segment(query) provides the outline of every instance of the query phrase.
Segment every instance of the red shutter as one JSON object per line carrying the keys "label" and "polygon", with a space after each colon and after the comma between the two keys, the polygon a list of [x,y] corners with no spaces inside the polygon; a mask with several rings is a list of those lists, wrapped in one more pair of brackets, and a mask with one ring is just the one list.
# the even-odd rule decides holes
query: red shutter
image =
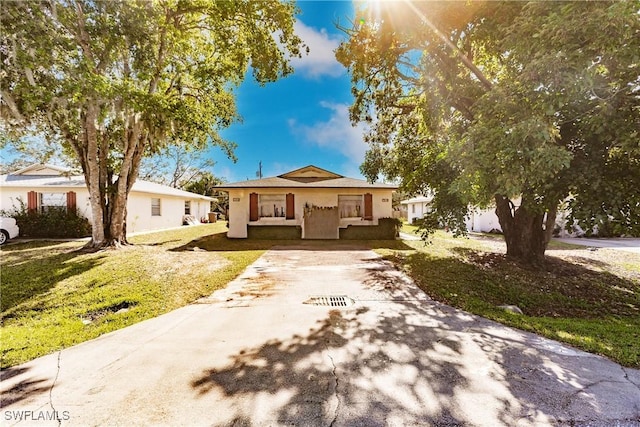
{"label": "red shutter", "polygon": [[38,193],[34,191],[30,191],[27,195],[27,208],[29,212],[35,212],[37,211],[38,203]]}
{"label": "red shutter", "polygon": [[295,211],[294,194],[289,192],[286,196],[286,219],[295,219]]}
{"label": "red shutter", "polygon": [[373,219],[372,206],[372,195],[371,193],[367,193],[365,194],[364,195],[364,219],[367,220],[371,220]]}
{"label": "red shutter", "polygon": [[70,212],[75,212],[76,206],[76,193],[72,191],[69,192],[68,191],[66,195],[67,199],[67,210]]}
{"label": "red shutter", "polygon": [[256,221],[259,219],[258,214],[258,194],[256,193],[251,193],[250,196],[250,221]]}

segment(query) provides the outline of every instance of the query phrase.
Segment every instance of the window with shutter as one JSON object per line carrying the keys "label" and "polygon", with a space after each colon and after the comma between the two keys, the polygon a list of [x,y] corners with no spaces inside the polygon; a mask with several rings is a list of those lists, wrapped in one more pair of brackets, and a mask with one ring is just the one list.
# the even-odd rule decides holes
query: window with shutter
{"label": "window with shutter", "polygon": [[338,195],[338,200],[339,218],[361,218],[363,213],[362,209],[363,201],[363,195]]}

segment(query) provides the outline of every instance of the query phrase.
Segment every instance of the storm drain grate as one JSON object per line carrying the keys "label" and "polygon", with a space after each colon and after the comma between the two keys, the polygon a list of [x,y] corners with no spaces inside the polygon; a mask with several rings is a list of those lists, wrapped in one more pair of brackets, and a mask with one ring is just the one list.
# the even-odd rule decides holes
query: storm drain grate
{"label": "storm drain grate", "polygon": [[353,304],[354,300],[346,296],[342,295],[327,295],[323,296],[322,295],[318,296],[312,296],[306,301],[303,303],[320,306],[341,307],[345,307]]}

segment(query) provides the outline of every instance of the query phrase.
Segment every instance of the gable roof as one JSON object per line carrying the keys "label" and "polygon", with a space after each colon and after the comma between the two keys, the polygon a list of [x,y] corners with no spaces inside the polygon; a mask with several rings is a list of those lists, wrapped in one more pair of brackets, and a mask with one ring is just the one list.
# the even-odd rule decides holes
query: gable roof
{"label": "gable roof", "polygon": [[[0,188],[21,188],[36,189],[54,192],[70,190],[71,189],[87,189],[84,177],[83,175],[69,176],[61,175],[70,169],[48,165],[32,165],[7,175],[0,175]],[[136,180],[132,188],[131,192],[155,194],[211,201],[217,200],[211,197],[189,192],[153,182],[141,180]],[[58,170],[57,175],[53,175],[52,172]]]}
{"label": "gable roof", "polygon": [[345,177],[318,167],[311,165],[277,176],[253,180],[248,180],[224,184],[214,187],[219,190],[225,190],[245,188],[356,188],[371,189],[375,188],[388,189],[397,189],[396,185],[380,183],[370,183],[364,180]]}
{"label": "gable roof", "polygon": [[430,203],[433,199],[433,197],[418,196],[409,199],[403,200],[399,203],[403,204],[422,203]]}
{"label": "gable roof", "polygon": [[31,165],[13,172],[9,175],[29,175],[52,176],[59,176],[71,172],[71,169],[69,168],[47,164],[33,164]]}

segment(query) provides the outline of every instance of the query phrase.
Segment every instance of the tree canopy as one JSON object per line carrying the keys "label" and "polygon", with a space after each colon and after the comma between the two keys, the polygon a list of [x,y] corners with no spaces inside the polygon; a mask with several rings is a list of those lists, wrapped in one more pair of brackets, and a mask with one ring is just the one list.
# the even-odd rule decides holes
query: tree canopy
{"label": "tree canopy", "polygon": [[4,131],[11,135],[41,132],[72,150],[81,164],[91,197],[94,246],[126,242],[125,225],[127,195],[138,175],[141,158],[158,152],[168,144],[201,145],[216,144],[232,156],[234,144],[220,137],[218,131],[238,119],[233,92],[250,69],[253,76],[260,83],[270,82],[292,73],[289,58],[301,55],[302,42],[293,31],[295,5],[289,1],[133,0],[54,0],[49,2],[37,1],[5,2],[0,10],[3,37],[0,46],[2,103],[0,109]]}
{"label": "tree canopy", "polygon": [[588,228],[607,222],[615,224],[619,231],[640,233],[640,6],[639,0],[615,2],[416,2],[372,3],[360,10],[354,27],[346,30],[350,38],[339,47],[336,57],[350,70],[355,100],[351,108],[352,122],[368,121],[372,128],[366,139],[370,146],[361,170],[372,181],[380,174],[402,179],[402,188],[411,193],[435,192],[432,213],[425,222],[428,228],[442,222],[457,230],[464,230],[464,217],[470,205],[487,206],[494,203],[507,243],[507,253],[521,260],[541,264],[560,201],[568,200],[571,218]]}

